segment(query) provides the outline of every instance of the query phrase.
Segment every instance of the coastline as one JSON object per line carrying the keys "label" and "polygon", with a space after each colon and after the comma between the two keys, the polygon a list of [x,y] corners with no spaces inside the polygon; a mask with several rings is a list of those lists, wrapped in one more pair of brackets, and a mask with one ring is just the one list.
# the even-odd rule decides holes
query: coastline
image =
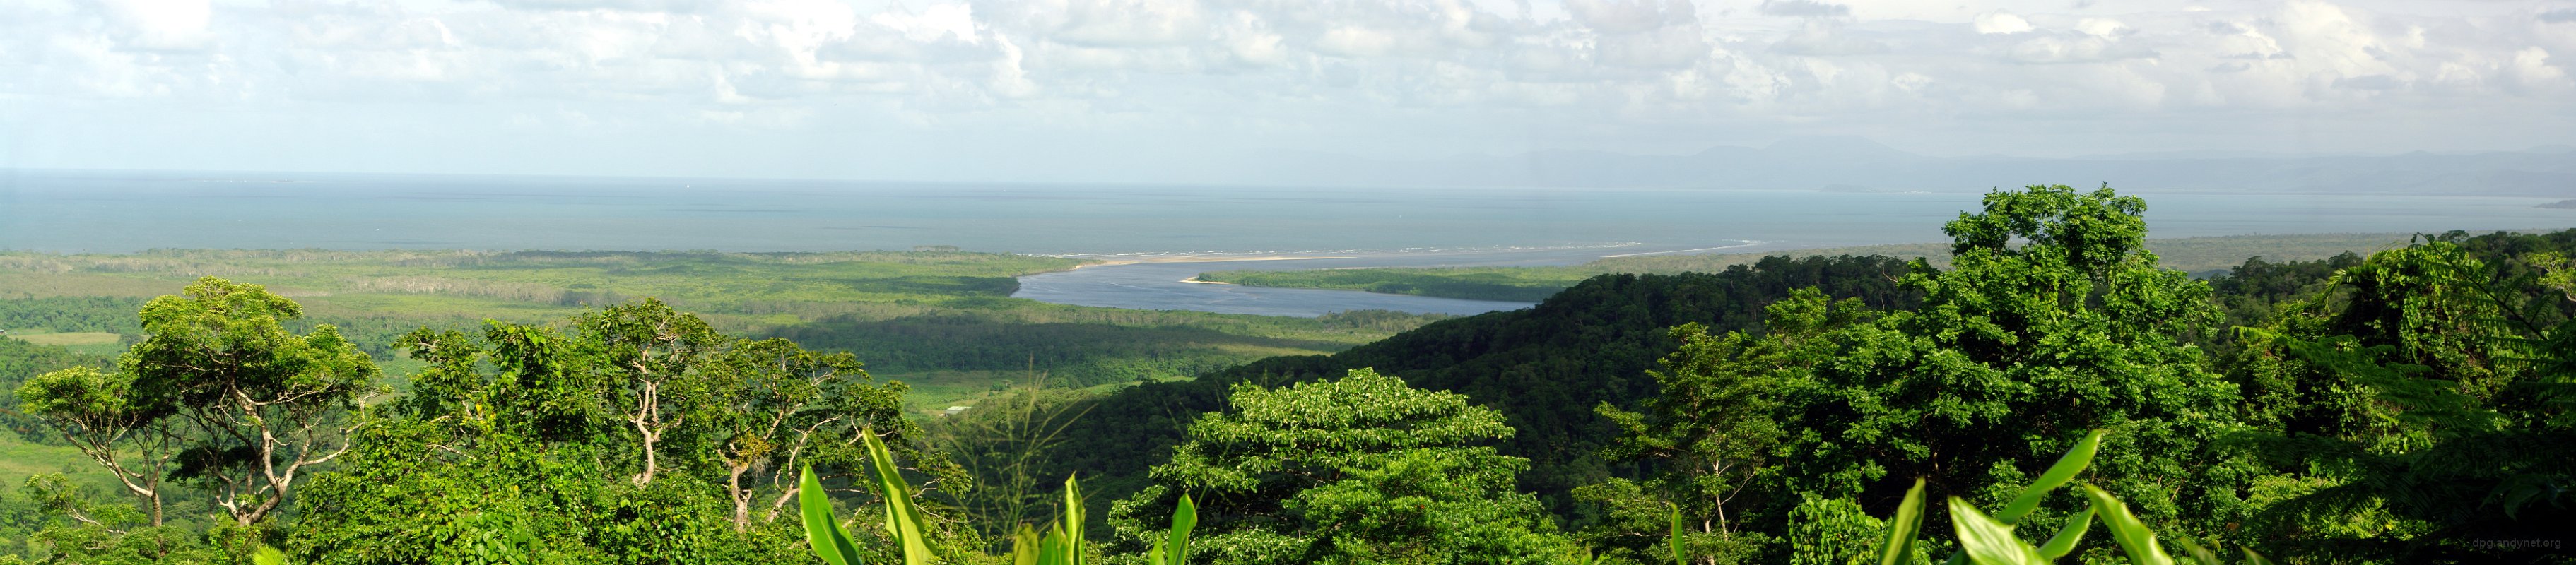
{"label": "coastline", "polygon": [[1056,257],[1083,260],[1087,262],[1073,267],[1077,269],[1093,266],[1109,266],[1163,263],[1192,263],[1215,262],[1337,259],[1349,259],[1358,257],[1353,255],[1253,255],[1183,254],[1133,258],[1111,259],[1101,259],[1096,256],[1072,255],[1052,255]]}

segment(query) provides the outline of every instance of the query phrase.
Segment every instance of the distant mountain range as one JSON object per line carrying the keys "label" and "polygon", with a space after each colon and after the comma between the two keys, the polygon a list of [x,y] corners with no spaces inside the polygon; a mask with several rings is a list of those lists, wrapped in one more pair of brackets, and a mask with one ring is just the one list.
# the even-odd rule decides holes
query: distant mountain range
{"label": "distant mountain range", "polygon": [[1594,151],[1544,151],[1502,156],[1469,156],[1417,161],[1382,160],[1323,153],[1294,153],[1267,157],[1258,176],[1285,184],[1360,186],[1612,187],[1959,192],[2036,184],[2095,185],[2106,183],[2125,192],[2234,192],[2576,196],[2576,148],[2555,146],[2523,151],[2320,156],[2196,151],[2056,158],[1922,156],[1856,137],[1791,138],[1762,148],[1721,146],[1686,155],[1644,155]]}

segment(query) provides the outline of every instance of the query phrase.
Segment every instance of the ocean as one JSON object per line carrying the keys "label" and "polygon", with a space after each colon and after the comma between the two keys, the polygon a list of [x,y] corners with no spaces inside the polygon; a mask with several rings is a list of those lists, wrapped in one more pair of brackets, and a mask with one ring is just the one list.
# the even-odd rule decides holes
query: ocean
{"label": "ocean", "polygon": [[[1701,251],[1754,244],[1771,249],[1941,241],[1940,224],[1978,206],[1980,193],[1866,193],[1657,189],[1384,189],[1138,185],[1053,185],[783,180],[207,172],[0,170],[0,249],[59,253],[128,252],[157,248],[231,248],[804,251],[902,249],[941,244],[973,251],[1121,258],[1187,254],[1357,256],[1363,259],[1264,263],[1263,268],[1452,264],[1562,264],[1621,254]],[[2550,197],[2348,196],[2145,192],[2153,237],[2555,228],[2576,225],[2576,211],[2536,208]],[[1163,296],[1134,299],[1132,286],[1116,292],[1038,288],[1037,298],[1080,304],[1225,310]],[[1325,292],[1291,302],[1324,304],[1355,293]],[[1312,305],[1247,313],[1319,314]],[[1452,311],[1493,306],[1449,304],[1415,311]],[[1124,293],[1127,300],[1085,294]]]}

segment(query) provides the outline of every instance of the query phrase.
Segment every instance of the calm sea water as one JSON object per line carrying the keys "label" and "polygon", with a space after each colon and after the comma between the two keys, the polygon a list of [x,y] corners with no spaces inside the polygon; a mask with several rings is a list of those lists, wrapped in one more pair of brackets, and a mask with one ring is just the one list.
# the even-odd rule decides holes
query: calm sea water
{"label": "calm sea water", "polygon": [[[1605,255],[1715,248],[1757,241],[1764,248],[1835,246],[1941,240],[1940,223],[1976,206],[1980,195],[1597,189],[1380,189],[1079,185],[1018,185],[695,179],[53,171],[0,170],[0,249],[54,252],[127,252],[155,248],[234,248],[824,251],[954,245],[968,250],[1091,256],[1207,253],[1361,255],[1359,260],[1263,263],[1263,269],[1403,264],[1525,264],[1577,262]],[[2411,196],[2353,197],[2150,193],[2148,218],[2155,236],[2556,228],[2576,225],[2576,211],[2535,208],[2548,198]],[[1248,290],[1199,285],[1194,298],[1133,299],[1134,290],[1109,279],[1223,267],[1101,266],[1030,281],[1029,296],[1069,303],[1219,310]],[[1326,293],[1268,301],[1296,304],[1260,312],[1315,313],[1355,293]],[[1383,306],[1424,312],[1491,306],[1425,304]],[[1096,287],[1046,289],[1054,278]]]}

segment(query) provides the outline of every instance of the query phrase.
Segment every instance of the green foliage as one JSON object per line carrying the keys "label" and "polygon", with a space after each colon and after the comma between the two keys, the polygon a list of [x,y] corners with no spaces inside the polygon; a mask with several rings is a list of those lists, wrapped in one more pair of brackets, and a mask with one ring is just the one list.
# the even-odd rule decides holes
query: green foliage
{"label": "green foliage", "polygon": [[[58,347],[41,346],[13,339],[0,339],[0,390],[14,391],[27,380],[37,375],[76,366],[104,368],[112,365],[113,359],[79,353]],[[54,433],[44,428],[42,422],[25,413],[15,394],[0,394],[0,426],[6,426],[8,431],[32,440],[47,440],[55,437]]]}
{"label": "green foliage", "polygon": [[[927,565],[940,562],[940,552],[931,546],[927,522],[905,494],[909,491],[892,454],[872,431],[861,431],[867,443],[868,460],[881,493],[887,493],[885,526],[906,565]],[[1084,540],[1080,487],[1070,476],[1064,484],[1064,514],[1043,538],[1024,524],[1015,537],[1011,559],[1016,565],[1082,565],[1091,561],[1089,547]],[[810,468],[802,470],[797,494],[808,546],[829,565],[859,565],[864,559],[833,514],[829,497]],[[1185,495],[1175,510],[1172,525],[1145,556],[1150,565],[1183,565],[1189,553],[1190,534],[1196,523],[1196,509]]]}
{"label": "green foliage", "polygon": [[214,501],[238,526],[256,524],[281,507],[292,492],[299,472],[337,457],[347,446],[338,436],[358,399],[371,391],[378,371],[369,356],[350,345],[331,325],[318,326],[305,336],[289,332],[283,323],[303,315],[300,305],[261,288],[208,277],[184,289],[184,295],[155,298],[140,311],[141,325],[151,336],[128,351],[113,374],[80,366],[42,375],[19,386],[16,395],[27,413],[45,421],[145,502],[152,526],[163,523],[167,478],[189,481],[213,491]]}
{"label": "green foliage", "polygon": [[2257,523],[2259,530],[2309,554],[2351,559],[2391,556],[2408,560],[2529,559],[2546,551],[2461,543],[2465,537],[2506,538],[2541,536],[2569,518],[2571,476],[2563,460],[2576,446],[2571,404],[2576,402],[2576,324],[2564,320],[2572,300],[2552,282],[2567,266],[2554,252],[2576,243],[2576,233],[2472,239],[2458,234],[2379,254],[2332,277],[2330,288],[2265,328],[2246,328],[2245,371],[2270,386],[2281,426],[2249,434],[2255,447],[2276,465],[2277,482],[2312,485],[2275,499]]}
{"label": "green foliage", "polygon": [[[840,485],[865,468],[867,444],[876,441],[951,488],[968,487],[957,469],[912,443],[921,432],[902,415],[902,383],[875,384],[850,355],[811,352],[784,340],[749,340],[723,335],[696,317],[648,299],[579,316],[562,329],[490,321],[479,335],[423,328],[401,342],[426,366],[407,395],[387,401],[353,443],[361,447],[313,484],[291,544],[315,563],[546,562],[615,560],[622,563],[788,562],[801,559],[795,520],[782,520],[797,499],[799,474],[809,466],[836,471],[823,477]],[[925,519],[925,537],[970,544],[973,535],[944,520]],[[885,555],[887,535],[864,536],[852,546],[864,555]],[[856,492],[877,492],[882,483],[872,480],[852,484]]]}
{"label": "green foliage", "polygon": [[40,329],[58,332],[105,332],[138,339],[144,332],[133,316],[143,305],[143,299],[121,296],[51,296],[38,298],[0,299],[0,328],[13,330]]}
{"label": "green foliage", "polygon": [[1084,415],[1075,406],[1089,395],[1083,391],[1047,387],[1042,377],[976,404],[972,409],[938,418],[924,425],[927,441],[955,461],[977,486],[972,491],[949,491],[948,496],[989,539],[1007,539],[1017,525],[1038,520],[1051,506],[1047,501],[1047,485],[1041,484],[1040,473],[1061,445],[1063,429]]}
{"label": "green foliage", "polygon": [[[1658,391],[1654,380],[1640,377],[1677,346],[1672,327],[1698,322],[1714,333],[1753,328],[1766,316],[1765,306],[1800,288],[1815,287],[1834,297],[1858,298],[1874,309],[1911,305],[1911,297],[1893,284],[1905,265],[1884,257],[1767,259],[1757,265],[1708,274],[1609,276],[1592,279],[1533,308],[1443,321],[1330,356],[1272,358],[1206,375],[1195,381],[1150,384],[1127,388],[1092,402],[1086,417],[1067,429],[1054,474],[1080,472],[1097,492],[1120,498],[1147,486],[1147,466],[1170,458],[1193,417],[1225,408],[1229,387],[1239,383],[1277,385],[1336,377],[1365,366],[1403,377],[1410,387],[1455,392],[1501,411],[1518,432],[1497,444],[1500,454],[1531,459],[1518,490],[1535,493],[1557,513],[1579,525],[1614,519],[1577,505],[1573,491],[1611,479],[1622,466],[1597,455],[1618,436],[1593,410],[1604,401],[1631,411]],[[1646,512],[1643,502],[1632,523],[1648,533],[1662,527],[1661,506]]]}
{"label": "green foliage", "polygon": [[[1902,282],[1925,294],[1923,306],[1852,327],[1833,338],[1846,346],[1816,371],[1816,386],[1796,393],[1798,435],[1783,449],[1785,488],[1840,498],[1894,490],[1900,477],[1921,477],[1935,494],[1996,502],[2011,500],[2028,474],[2071,445],[2080,430],[2108,429],[2120,449],[2096,465],[2110,477],[2105,487],[2151,503],[2144,510],[2160,519],[2191,518],[2185,525],[2207,531],[2243,515],[2234,491],[2247,467],[2213,444],[2238,428],[2230,405],[2236,387],[2210,370],[2184,336],[2217,321],[2207,285],[2158,267],[2156,256],[2142,248],[2144,202],[2103,190],[2084,193],[2058,186],[1991,193],[1981,213],[1964,213],[1944,229],[1954,237],[1953,271],[1919,267]],[[2038,504],[2041,516],[2062,516],[2082,509],[2072,499]]]}
{"label": "green foliage", "polygon": [[1923,521],[1923,480],[1918,478],[1909,490],[1893,515],[1886,522],[1887,532],[1885,537],[1879,544],[1879,565],[1895,565],[1919,560],[1920,550],[1917,540]]}
{"label": "green foliage", "polygon": [[1842,565],[1859,562],[1878,555],[1878,549],[1887,531],[1885,523],[1871,516],[1858,504],[1848,500],[1808,496],[1785,517],[1789,527],[1783,541],[1788,545],[1789,564],[1796,565]]}
{"label": "green foliage", "polygon": [[[1791,389],[1811,383],[1813,367],[1830,360],[1839,347],[1830,334],[1874,316],[1856,299],[1832,302],[1818,289],[1800,289],[1766,307],[1766,332],[1758,336],[1738,331],[1711,336],[1703,325],[1692,323],[1671,330],[1680,347],[1660,361],[1663,370],[1648,372],[1662,391],[1645,403],[1649,413],[1630,412],[1603,401],[1596,409],[1623,433],[1603,454],[1615,460],[1647,462],[1653,471],[1648,481],[1653,499],[1678,501],[1677,510],[1697,524],[1685,536],[1691,553],[1721,563],[1751,559],[1771,542],[1764,534],[1747,530],[1747,523],[1777,490],[1771,460],[1786,435],[1780,424],[1788,415],[1782,401]],[[1640,539],[1645,533],[1613,523],[1598,525],[1587,538],[1612,548],[1613,557],[1640,549],[1618,541]],[[1607,491],[1595,490],[1577,497],[1596,497]]]}
{"label": "green foliage", "polygon": [[[1982,565],[2037,565],[2051,563],[2071,553],[2094,519],[2100,519],[2132,562],[2141,565],[2171,565],[2175,562],[2156,540],[2157,534],[2141,522],[2120,499],[2093,485],[2082,485],[2088,499],[2087,511],[2073,518],[2043,545],[2033,546],[2013,533],[2021,511],[2031,508],[2022,501],[2040,500],[2089,467],[2104,433],[2096,430],[2059,459],[2038,481],[2025,487],[2005,511],[1991,517],[1960,497],[1949,497],[1947,507],[1960,552],[1949,559],[1950,563],[1970,562]],[[1919,479],[1889,521],[1886,542],[1880,545],[1878,562],[1885,565],[1923,561],[1914,550],[1925,483]],[[2220,565],[2224,562],[2200,545],[2185,541],[2196,564]],[[2251,563],[2264,563],[2263,559],[2249,550],[2243,551]]]}
{"label": "green foliage", "polygon": [[1231,396],[1232,410],[1201,417],[1169,463],[1155,467],[1156,484],[1113,506],[1110,521],[1124,543],[1142,547],[1155,541],[1149,524],[1165,520],[1156,510],[1173,507],[1183,491],[1197,495],[1199,522],[1194,547],[1217,563],[1538,562],[1568,554],[1574,546],[1556,533],[1533,497],[1512,491],[1516,474],[1527,464],[1478,444],[1512,434],[1497,412],[1469,405],[1464,396],[1411,389],[1398,379],[1356,369],[1345,378],[1275,389],[1239,384]]}

